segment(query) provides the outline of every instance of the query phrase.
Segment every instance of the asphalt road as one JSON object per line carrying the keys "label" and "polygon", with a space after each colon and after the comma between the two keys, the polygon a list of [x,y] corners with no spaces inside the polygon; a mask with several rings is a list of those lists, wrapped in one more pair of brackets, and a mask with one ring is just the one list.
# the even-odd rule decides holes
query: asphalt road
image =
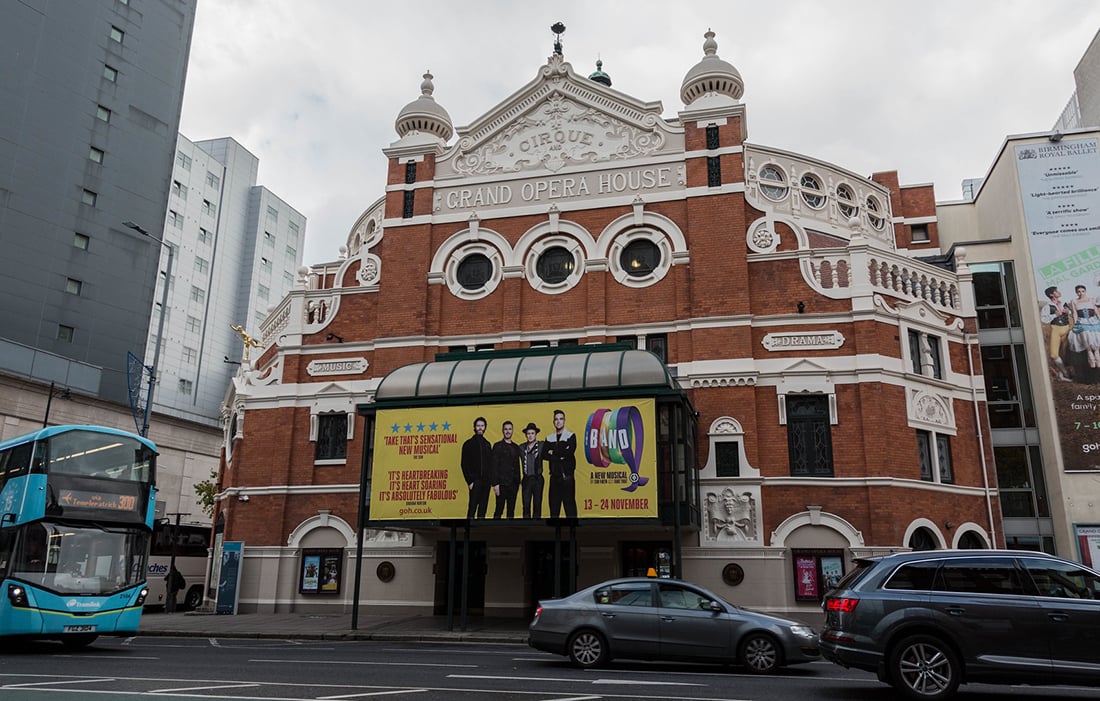
{"label": "asphalt road", "polygon": [[[595,671],[578,671],[561,658],[518,645],[303,641],[245,639],[144,637],[102,638],[86,650],[69,653],[54,643],[28,643],[7,649],[0,658],[0,699],[133,699],[150,697],[184,699],[260,699],[278,701],[305,699],[414,699],[418,701],[619,701],[624,700],[659,701],[818,701],[892,701],[896,694],[869,674],[846,670],[825,662],[792,667],[775,676],[759,677],[735,668],[704,666],[619,662]],[[1008,697],[1018,700],[1097,698],[1096,689],[971,686],[959,698],[987,701]]]}

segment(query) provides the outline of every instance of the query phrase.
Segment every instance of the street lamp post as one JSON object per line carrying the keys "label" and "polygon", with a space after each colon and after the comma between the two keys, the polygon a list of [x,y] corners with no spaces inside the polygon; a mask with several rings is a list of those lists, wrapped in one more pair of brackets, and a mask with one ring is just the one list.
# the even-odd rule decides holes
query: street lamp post
{"label": "street lamp post", "polygon": [[174,251],[173,247],[162,239],[154,237],[146,229],[131,221],[124,221],[123,225],[156,242],[168,250],[168,256],[165,275],[165,281],[161,298],[161,309],[152,364],[148,367],[149,375],[146,408],[140,433],[143,437],[147,436],[149,425],[149,414],[153,400],[154,386],[155,386],[165,320],[167,311],[169,287],[171,278]]}

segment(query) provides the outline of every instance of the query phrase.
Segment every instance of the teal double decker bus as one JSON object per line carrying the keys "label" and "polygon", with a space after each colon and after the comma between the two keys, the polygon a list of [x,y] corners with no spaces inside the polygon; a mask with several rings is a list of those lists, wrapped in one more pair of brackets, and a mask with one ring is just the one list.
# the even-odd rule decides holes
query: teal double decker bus
{"label": "teal double decker bus", "polygon": [[0,640],[21,637],[59,640],[69,648],[85,647],[101,635],[130,635],[136,633],[147,594],[146,567],[155,510],[156,445],[144,438],[124,431],[89,425],[52,426],[0,443]]}

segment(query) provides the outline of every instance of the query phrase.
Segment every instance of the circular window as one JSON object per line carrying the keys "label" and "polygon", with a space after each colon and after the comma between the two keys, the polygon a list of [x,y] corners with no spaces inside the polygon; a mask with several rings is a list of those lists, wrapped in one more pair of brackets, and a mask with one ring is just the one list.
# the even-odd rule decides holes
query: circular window
{"label": "circular window", "polygon": [[620,258],[620,264],[623,270],[631,277],[644,277],[655,271],[661,263],[661,255],[660,250],[654,242],[646,239],[638,239],[626,245],[622,250]]}
{"label": "circular window", "polygon": [[826,201],[823,190],[824,190],[821,180],[816,176],[807,172],[800,178],[801,194],[802,198],[806,205],[814,209],[819,209],[823,207]]}
{"label": "circular window", "polygon": [[376,569],[376,574],[379,580],[386,583],[392,581],[395,575],[395,567],[390,561],[384,561],[379,563]]}
{"label": "circular window", "polygon": [[845,217],[850,218],[858,214],[859,208],[856,202],[855,196],[851,188],[845,184],[837,185],[836,192],[837,202],[840,213]]}
{"label": "circular window", "polygon": [[868,219],[871,226],[876,230],[882,231],[885,226],[885,217],[883,213],[882,208],[877,199],[870,195],[866,200],[865,205]]}
{"label": "circular window", "polygon": [[488,257],[480,253],[475,253],[465,257],[459,264],[456,273],[457,282],[465,290],[474,291],[483,288],[491,278],[493,270],[493,264]]}
{"label": "circular window", "polygon": [[536,271],[539,278],[549,284],[555,284],[563,282],[572,274],[576,266],[576,262],[572,252],[561,246],[553,246],[544,251],[537,260]]}
{"label": "circular window", "polygon": [[784,199],[787,193],[786,179],[778,166],[770,164],[764,166],[759,172],[760,190],[767,198],[776,201]]}

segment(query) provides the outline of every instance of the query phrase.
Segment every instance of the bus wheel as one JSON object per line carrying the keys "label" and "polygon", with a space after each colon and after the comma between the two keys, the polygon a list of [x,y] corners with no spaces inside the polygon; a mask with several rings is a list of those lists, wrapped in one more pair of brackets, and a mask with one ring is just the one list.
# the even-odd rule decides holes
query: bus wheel
{"label": "bus wheel", "polygon": [[203,593],[201,585],[196,585],[188,589],[183,604],[184,610],[194,610],[201,606],[203,599]]}
{"label": "bus wheel", "polygon": [[63,637],[61,641],[63,646],[69,650],[75,650],[83,648],[89,645],[96,640],[98,636],[94,634],[74,634]]}

